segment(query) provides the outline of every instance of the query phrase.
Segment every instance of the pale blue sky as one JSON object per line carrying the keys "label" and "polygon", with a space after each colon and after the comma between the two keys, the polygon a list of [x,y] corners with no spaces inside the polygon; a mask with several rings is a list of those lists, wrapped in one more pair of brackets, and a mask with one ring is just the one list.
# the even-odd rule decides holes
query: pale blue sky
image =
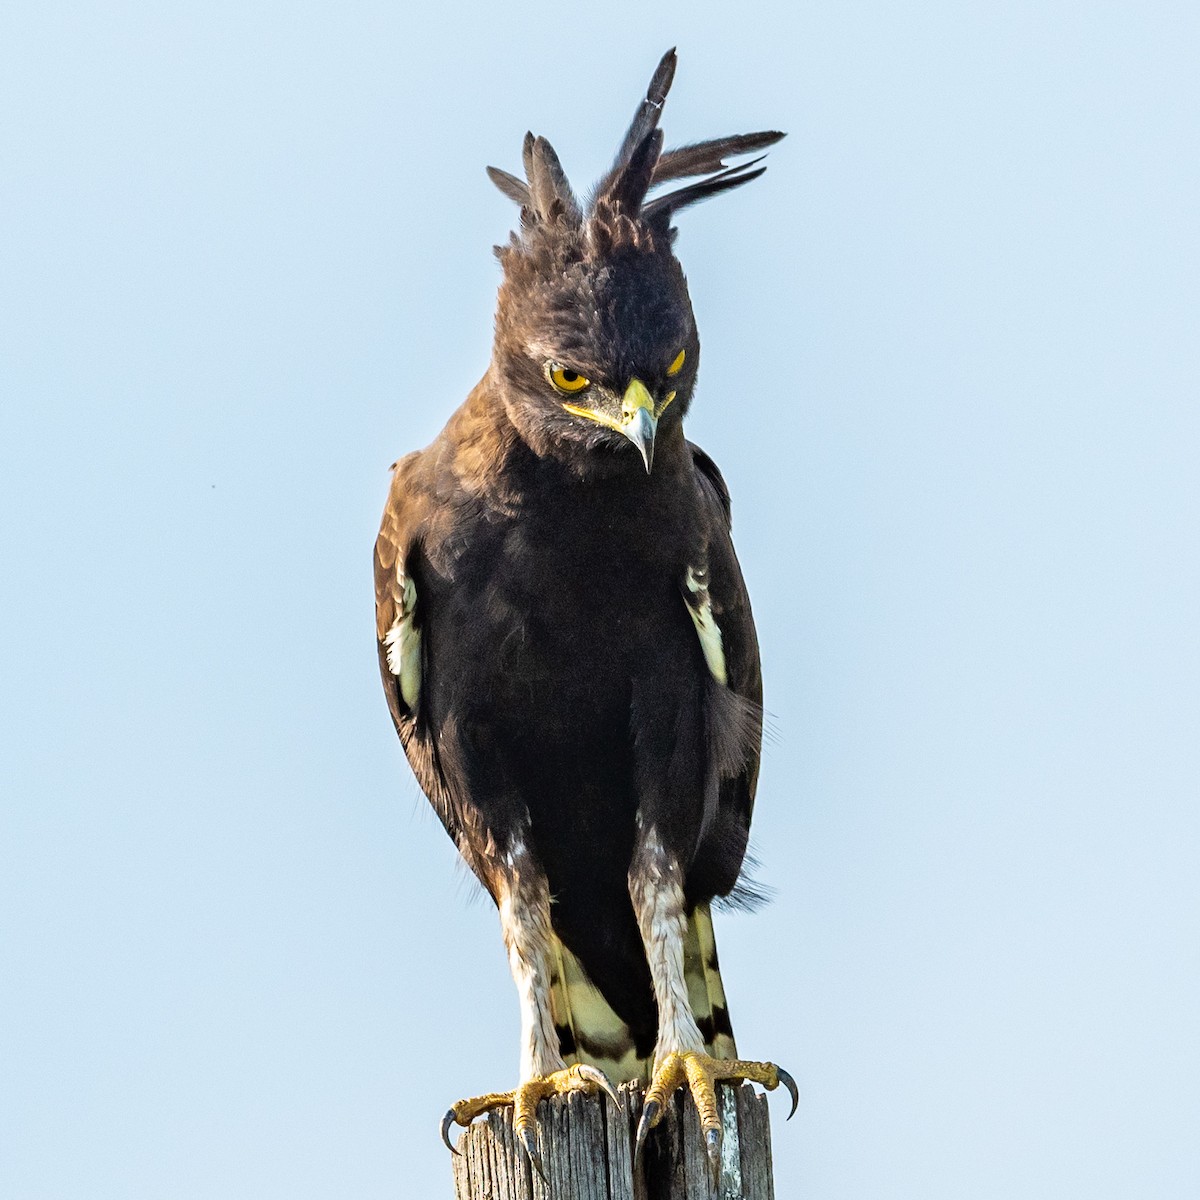
{"label": "pale blue sky", "polygon": [[440,6],[352,3],[17,3],[0,12],[0,603],[3,613],[0,1051],[0,1196],[13,1200],[314,1200],[449,1196],[450,1167],[435,1122],[452,1099],[513,1081],[517,1009],[491,907],[471,902],[452,848],[409,778],[376,681],[369,562],[390,460],[430,439],[487,364],[497,269],[490,252],[515,216],[482,167],[515,167],[526,127],[550,137],[580,184],[601,171],[661,51],[678,43],[681,65],[664,120],[669,142],[772,126],[789,130],[762,181],[683,215],[680,242],[705,348],[690,431],[720,462],[734,492],[735,534],[758,614],[775,736],[765,760],[754,837],[773,905],[717,924],[740,1048],[787,1065],[803,1090],[797,1119],[774,1130],[780,1200],[1109,1200],[1200,1195],[1200,517],[1197,318],[1200,308],[1200,18],[1194,4],[737,4]]}

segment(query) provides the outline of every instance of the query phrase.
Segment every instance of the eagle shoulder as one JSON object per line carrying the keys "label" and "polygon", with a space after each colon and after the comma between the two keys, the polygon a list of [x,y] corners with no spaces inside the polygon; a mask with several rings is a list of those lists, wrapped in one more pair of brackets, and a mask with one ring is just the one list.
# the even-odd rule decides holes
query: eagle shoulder
{"label": "eagle shoulder", "polygon": [[731,496],[727,485],[715,461],[699,446],[689,441],[688,445],[701,488],[711,503],[715,501],[716,505],[723,514],[725,527],[729,529],[732,523]]}

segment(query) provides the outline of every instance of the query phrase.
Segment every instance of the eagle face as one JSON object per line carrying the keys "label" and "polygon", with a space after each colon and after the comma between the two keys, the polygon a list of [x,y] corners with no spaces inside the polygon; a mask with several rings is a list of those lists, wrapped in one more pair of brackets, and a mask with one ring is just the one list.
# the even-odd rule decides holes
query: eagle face
{"label": "eagle face", "polygon": [[501,253],[506,275],[500,290],[493,361],[511,420],[535,450],[569,460],[581,475],[627,469],[652,470],[655,443],[681,422],[691,401],[699,359],[699,343],[685,277],[666,240],[654,238],[650,230],[627,223],[624,241],[596,236],[593,230],[553,227],[531,245],[515,244]]}

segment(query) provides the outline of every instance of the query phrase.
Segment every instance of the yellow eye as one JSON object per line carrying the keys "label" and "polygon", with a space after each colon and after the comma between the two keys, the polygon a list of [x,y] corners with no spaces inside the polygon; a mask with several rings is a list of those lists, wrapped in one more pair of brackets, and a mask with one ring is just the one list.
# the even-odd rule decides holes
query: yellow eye
{"label": "yellow eye", "polygon": [[681,349],[669,367],[666,372],[667,376],[676,376],[681,370],[685,361],[685,350]]}
{"label": "yellow eye", "polygon": [[557,364],[550,364],[548,370],[549,377],[554,387],[564,394],[578,394],[590,386],[590,380],[581,374],[567,367]]}

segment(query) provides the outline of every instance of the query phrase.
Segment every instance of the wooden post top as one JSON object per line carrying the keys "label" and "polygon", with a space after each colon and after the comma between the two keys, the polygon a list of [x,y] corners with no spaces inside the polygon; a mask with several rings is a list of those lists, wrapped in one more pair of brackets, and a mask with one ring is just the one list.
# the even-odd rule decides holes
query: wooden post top
{"label": "wooden post top", "polygon": [[767,1100],[750,1085],[718,1084],[723,1129],[721,1181],[713,1191],[697,1114],[685,1088],[681,1090],[650,1137],[637,1172],[632,1167],[632,1148],[642,1103],[641,1084],[621,1086],[622,1112],[618,1112],[607,1097],[576,1092],[547,1099],[539,1109],[539,1147],[547,1178],[544,1183],[513,1139],[510,1109],[495,1110],[463,1132],[458,1144],[460,1153],[453,1159],[456,1200],[774,1200]]}

